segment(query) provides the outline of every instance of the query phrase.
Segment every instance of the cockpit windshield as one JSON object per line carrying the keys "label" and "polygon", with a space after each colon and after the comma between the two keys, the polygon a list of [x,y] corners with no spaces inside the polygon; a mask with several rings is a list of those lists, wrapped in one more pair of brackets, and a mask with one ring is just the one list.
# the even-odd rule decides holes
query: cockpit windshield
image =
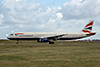
{"label": "cockpit windshield", "polygon": [[10,36],[13,36],[13,34],[10,34]]}

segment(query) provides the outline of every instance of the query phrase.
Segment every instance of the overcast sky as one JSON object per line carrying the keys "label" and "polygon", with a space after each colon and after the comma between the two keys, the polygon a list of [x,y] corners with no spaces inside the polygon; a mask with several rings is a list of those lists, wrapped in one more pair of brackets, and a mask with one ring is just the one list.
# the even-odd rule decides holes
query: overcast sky
{"label": "overcast sky", "polygon": [[[0,0],[0,31],[0,39],[4,39],[6,34],[9,34],[13,32],[76,32],[81,31],[84,27],[89,21],[89,20],[93,20],[95,21],[94,24],[93,31],[98,33],[94,36],[90,37],[92,39],[100,39],[100,0]],[[89,39],[88,37],[87,39]]]}

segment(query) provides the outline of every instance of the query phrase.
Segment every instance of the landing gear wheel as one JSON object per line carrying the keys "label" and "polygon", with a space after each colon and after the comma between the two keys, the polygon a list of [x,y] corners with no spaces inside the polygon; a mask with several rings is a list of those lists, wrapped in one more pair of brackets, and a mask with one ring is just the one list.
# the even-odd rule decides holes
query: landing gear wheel
{"label": "landing gear wheel", "polygon": [[49,42],[49,44],[54,44],[54,42]]}
{"label": "landing gear wheel", "polygon": [[18,39],[16,43],[17,45],[18,43]]}

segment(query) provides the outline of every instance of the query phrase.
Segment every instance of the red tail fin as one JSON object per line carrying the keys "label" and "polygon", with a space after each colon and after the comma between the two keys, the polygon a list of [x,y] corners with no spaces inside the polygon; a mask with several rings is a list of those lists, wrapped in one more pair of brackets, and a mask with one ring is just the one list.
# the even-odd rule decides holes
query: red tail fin
{"label": "red tail fin", "polygon": [[92,30],[92,28],[94,20],[90,20],[88,24],[86,25],[82,31],[85,33],[88,32],[89,34]]}
{"label": "red tail fin", "polygon": [[86,25],[82,31],[82,32],[87,33],[89,33],[89,35],[95,35],[97,33],[92,33],[91,30],[92,32],[92,28],[94,20],[90,20],[88,24]]}

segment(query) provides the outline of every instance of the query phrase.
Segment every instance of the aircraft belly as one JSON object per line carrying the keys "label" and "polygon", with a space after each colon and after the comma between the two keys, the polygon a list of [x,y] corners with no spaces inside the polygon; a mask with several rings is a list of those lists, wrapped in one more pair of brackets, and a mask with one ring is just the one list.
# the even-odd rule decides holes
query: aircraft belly
{"label": "aircraft belly", "polygon": [[58,38],[58,40],[70,40],[83,38],[84,37],[72,37],[74,38],[70,37],[60,37],[62,38]]}
{"label": "aircraft belly", "polygon": [[68,36],[59,37],[58,40],[70,40],[83,38],[85,37],[77,35],[76,36],[72,36],[66,35]]}

